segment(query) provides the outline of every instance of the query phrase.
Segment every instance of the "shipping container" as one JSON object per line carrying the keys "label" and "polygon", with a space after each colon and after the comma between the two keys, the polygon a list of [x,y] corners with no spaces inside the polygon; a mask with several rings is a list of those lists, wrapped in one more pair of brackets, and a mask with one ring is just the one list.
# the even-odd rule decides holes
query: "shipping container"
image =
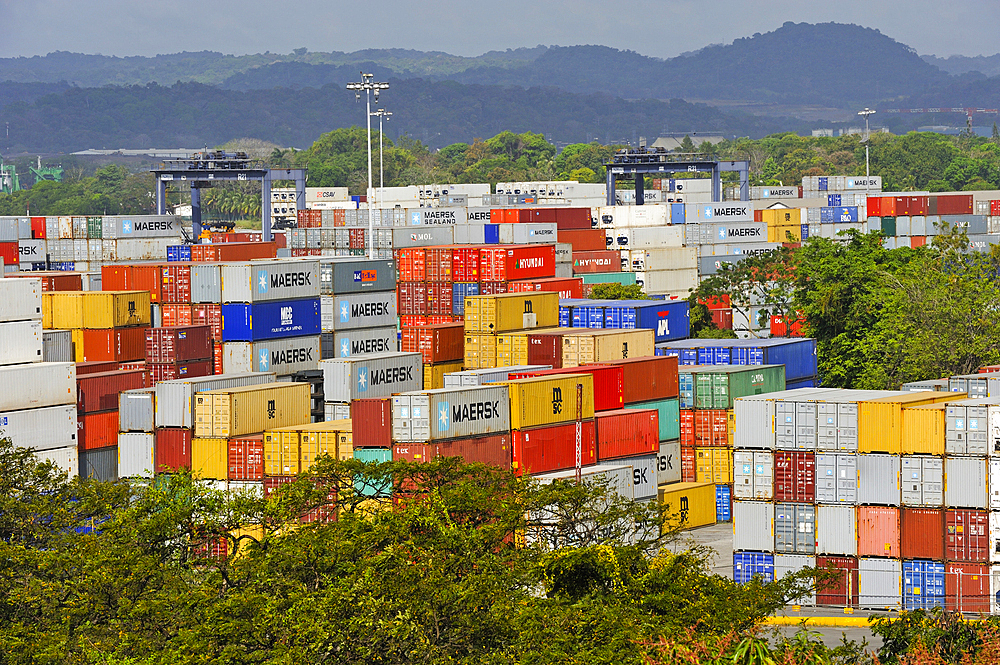
{"label": "shipping container", "polygon": [[263,447],[263,435],[255,435],[251,436],[235,437],[228,440],[228,479],[239,481],[257,481],[262,479],[264,474]]}
{"label": "shipping container", "polygon": [[324,337],[329,334],[332,349],[328,352],[324,349],[324,358],[331,358],[338,357],[345,358],[353,355],[379,353],[399,352],[398,336],[395,326],[379,327],[340,331],[333,333],[324,333]]}
{"label": "shipping container", "polygon": [[353,421],[363,425],[354,429],[354,445],[360,448],[371,447],[390,447],[392,443],[392,400],[387,398],[379,399],[357,399],[352,401],[350,405],[350,417]]}
{"label": "shipping container", "polygon": [[936,508],[903,508],[901,512],[900,529],[900,552],[902,558],[918,558],[943,560],[945,555],[945,514],[943,510]]}
{"label": "shipping container", "polygon": [[149,478],[153,476],[154,465],[155,435],[150,432],[122,432],[118,434],[117,452],[118,478],[142,477]]}
{"label": "shipping container", "polygon": [[596,415],[598,450],[598,459],[602,460],[652,454],[658,453],[659,447],[659,435],[658,412],[654,410],[615,410],[600,412]]}
{"label": "shipping container", "polygon": [[646,356],[604,361],[600,364],[622,367],[623,373],[623,403],[628,404],[674,398],[678,396],[677,359],[663,356]]}
{"label": "shipping container", "polygon": [[43,286],[41,280],[23,278],[21,279],[0,279],[0,322],[23,321],[42,321],[42,298]]}
{"label": "shipping container", "polygon": [[465,309],[465,321],[466,331],[492,334],[510,331],[536,328],[553,327],[558,325],[558,294],[549,292],[534,292],[532,293],[513,293],[489,296],[478,296],[466,298]]}
{"label": "shipping container", "polygon": [[681,478],[681,455],[680,442],[676,440],[674,441],[660,441],[657,459],[657,484],[661,486],[667,484],[680,482]]}
{"label": "shipping container", "polygon": [[255,341],[289,337],[320,335],[320,298],[278,301],[270,301],[250,304],[240,303],[222,304],[222,340],[226,342],[233,341]]}
{"label": "shipping container", "polygon": [[858,480],[857,457],[854,453],[817,453],[816,458],[816,494],[815,499],[817,503],[854,505],[858,500]]}
{"label": "shipping container", "polygon": [[859,601],[859,588],[858,561],[856,557],[831,556],[817,556],[817,568],[831,569],[838,575],[826,587],[817,590],[817,605],[824,605],[857,606]]}
{"label": "shipping container", "polygon": [[778,451],[774,455],[774,497],[776,502],[813,503],[815,498],[816,478],[816,462],[814,453]]}
{"label": "shipping container", "polygon": [[733,482],[733,463],[732,450],[727,448],[695,448],[695,481],[727,484]]}
{"label": "shipping container", "polygon": [[355,399],[387,397],[396,393],[420,390],[423,386],[422,368],[423,360],[420,353],[386,353],[384,354],[364,354],[356,356],[321,361],[320,368],[324,373],[324,392],[326,401],[349,402]]}
{"label": "shipping container", "polygon": [[146,359],[146,338],[149,328],[144,325],[128,328],[86,329],[73,332],[75,344],[75,356],[78,361],[83,362],[105,361],[124,362],[140,361]]}
{"label": "shipping container", "polygon": [[8,386],[7,390],[0,391],[0,411],[5,411],[63,405],[76,405],[76,366],[70,362],[33,362],[29,364],[0,367],[0,385]]}
{"label": "shipping container", "polygon": [[742,499],[748,499],[769,500],[773,498],[774,480],[774,455],[769,451],[738,451],[733,452],[733,493],[735,498]]}
{"label": "shipping container", "polygon": [[73,350],[72,333],[68,330],[50,330],[42,329],[42,362],[73,362],[75,358]]}
{"label": "shipping container", "polygon": [[275,373],[247,373],[245,374],[232,374],[174,380],[158,383],[155,387],[156,424],[157,428],[179,428],[194,429],[194,395],[200,392],[236,387],[274,383]]}
{"label": "shipping container", "polygon": [[943,455],[945,451],[945,414],[946,404],[931,404],[926,405],[904,408],[902,414],[901,452],[905,454],[918,454]]}
{"label": "shipping container", "polygon": [[447,374],[462,370],[463,364],[463,360],[443,363],[433,364],[425,364],[423,368],[424,388],[426,390],[440,389],[445,387],[444,378]]}
{"label": "shipping container", "polygon": [[153,432],[155,428],[155,388],[140,388],[120,392],[118,396],[119,426],[118,432]]}
{"label": "shipping container", "polygon": [[581,374],[553,377],[543,377],[513,380],[506,382],[510,389],[510,420],[512,429],[523,429],[594,417],[594,398],[593,377],[589,374]]}
{"label": "shipping container", "polygon": [[318,369],[320,358],[320,339],[317,335],[269,340],[256,342],[227,342],[222,345],[222,362],[223,372],[227,374],[247,372],[273,372],[279,375],[290,375],[298,372]]}
{"label": "shipping container", "polygon": [[945,506],[951,508],[973,508],[984,509],[988,507],[987,459],[983,458],[946,457],[944,461],[944,492]]}
{"label": "shipping container", "polygon": [[924,391],[913,393],[907,393],[897,396],[877,398],[858,402],[858,443],[860,452],[885,452],[893,454],[900,454],[902,447],[902,412],[904,408],[948,401],[954,399],[954,395],[950,396],[945,394]]}
{"label": "shipping container", "polygon": [[817,505],[816,510],[816,551],[820,554],[831,554],[853,556],[857,554],[857,536],[858,526],[855,506],[845,505],[838,506],[826,505]]}
{"label": "shipping container", "polygon": [[480,281],[517,281],[531,279],[553,277],[555,266],[555,252],[554,245],[513,245],[481,249],[479,261]]}
{"label": "shipping container", "polygon": [[901,504],[909,506],[924,506],[939,507],[943,505],[944,495],[943,460],[939,457],[923,456],[902,456],[901,461]]}
{"label": "shipping container", "polygon": [[987,455],[991,448],[989,438],[989,413],[991,402],[996,403],[996,398],[991,399],[976,399],[960,400],[948,403],[945,408],[944,452],[949,455]]}
{"label": "shipping container", "polygon": [[902,602],[902,563],[897,559],[858,558],[859,580],[859,606],[868,609],[900,609]]}
{"label": "shipping container", "polygon": [[418,352],[423,355],[424,363],[429,364],[461,360],[464,356],[464,332],[463,323],[444,324],[412,328],[403,328],[401,336],[401,350],[405,352]]}
{"label": "shipping container", "polygon": [[97,449],[79,451],[80,476],[104,482],[112,482],[118,480],[118,452],[116,446],[110,446]]}
{"label": "shipping container", "polygon": [[271,429],[306,423],[310,421],[311,401],[311,385],[304,383],[278,383],[265,385],[248,386],[195,393],[195,421],[194,434],[199,437],[227,438],[240,435],[260,433]]}
{"label": "shipping container", "polygon": [[563,364],[563,342],[566,337],[573,335],[586,333],[587,329],[572,329],[563,327],[556,331],[531,333],[527,337],[527,365],[547,365],[554,368],[561,368]]}
{"label": "shipping container", "polygon": [[925,609],[936,607],[944,607],[945,599],[945,564],[932,561],[911,560],[904,561],[902,566],[903,588],[903,607],[908,610]]}
{"label": "shipping container", "polygon": [[0,366],[24,363],[40,363],[43,359],[43,325],[41,321],[20,321],[0,323],[0,339],[4,340],[0,347]]}
{"label": "shipping container", "polygon": [[734,552],[734,581],[740,584],[745,584],[752,581],[754,577],[761,577],[763,582],[774,582],[774,554],[759,552]]}
{"label": "shipping container", "polygon": [[464,386],[474,386],[507,381],[512,373],[520,373],[546,369],[551,369],[551,366],[543,365],[517,365],[515,366],[504,366],[492,368],[477,369],[451,373],[445,376],[445,388],[452,388]]}
{"label": "shipping container", "polygon": [[211,330],[210,326],[181,326],[150,328],[145,329],[145,353],[144,357],[147,362],[179,362],[209,358],[212,354],[211,335]]}
{"label": "shipping container", "polygon": [[130,370],[89,374],[77,377],[77,409],[80,414],[93,413],[101,411],[117,410],[119,406],[119,393],[123,391],[146,387],[145,371],[139,370]]}
{"label": "shipping container", "polygon": [[191,450],[192,430],[184,428],[158,428],[156,432],[155,459],[155,472],[159,474],[175,472],[185,469],[190,470],[191,460]]}
{"label": "shipping container", "polygon": [[[793,554],[774,554],[774,576],[775,580],[779,580],[787,575],[798,572],[806,568],[814,568],[816,564],[816,557],[811,555]],[[797,605],[816,606],[816,595],[814,590],[813,592],[795,601]]]}
{"label": "shipping container", "polygon": [[510,430],[511,420],[509,393],[507,387],[498,385],[467,388],[452,388],[399,394],[392,397],[392,420],[393,440],[400,442],[422,442],[502,433]]}
{"label": "shipping container", "polygon": [[208,376],[214,374],[214,359],[208,359],[168,363],[142,363],[147,375],[147,385],[154,385],[158,382],[193,377]]}
{"label": "shipping container", "polygon": [[774,524],[775,510],[775,504],[771,502],[757,501],[738,501],[733,501],[733,550],[746,550],[773,551],[774,547],[775,528]]}
{"label": "shipping container", "polygon": [[78,427],[77,440],[80,451],[116,446],[118,433],[118,411],[106,411],[97,413],[78,414]]}
{"label": "shipping container", "polygon": [[945,549],[944,558],[949,561],[977,563],[984,563],[990,561],[991,549],[990,529],[989,520],[990,514],[986,511],[962,509],[946,509],[945,514]]}
{"label": "shipping container", "polygon": [[857,511],[858,556],[870,556],[900,558],[900,510],[894,507],[874,506],[858,506]]}
{"label": "shipping container", "polygon": [[901,501],[900,484],[900,477],[901,461],[899,456],[879,454],[862,454],[857,456],[858,482],[858,504],[866,504],[890,506],[899,506]]}
{"label": "shipping container", "polygon": [[228,263],[221,266],[222,303],[250,303],[268,301],[316,298],[320,296],[320,274],[319,261],[285,260],[287,261],[259,261],[244,263]]}
{"label": "shipping container", "polygon": [[509,379],[516,379],[543,376],[556,376],[568,374],[591,374],[594,378],[594,393],[595,411],[604,411],[617,410],[623,408],[623,369],[619,366],[596,366],[542,370],[527,372],[510,373]]}
{"label": "shipping container", "polygon": [[16,446],[36,450],[76,446],[78,441],[77,411],[75,405],[63,405],[22,410],[9,410],[0,412],[0,435],[6,437]]}
{"label": "shipping container", "polygon": [[596,429],[594,420],[581,420],[579,430],[576,423],[572,423],[521,430],[512,432],[513,442],[512,468],[519,474],[537,475],[575,467],[578,461],[576,444],[579,439],[581,445],[579,460],[580,466],[590,466],[597,462]]}
{"label": "shipping container", "polygon": [[996,596],[991,593],[990,566],[986,564],[962,563],[947,563],[945,567],[945,608],[950,611],[978,613],[991,613],[992,599]]}
{"label": "shipping container", "polygon": [[394,291],[372,292],[321,297],[322,327],[324,331],[344,331],[365,328],[395,326],[397,322],[397,299]]}
{"label": "shipping container", "polygon": [[678,527],[686,529],[715,524],[717,516],[716,507],[716,488],[712,483],[679,483],[659,488],[658,495],[659,502],[664,505],[666,512],[675,518]]}
{"label": "shipping container", "polygon": [[681,408],[717,409],[734,409],[734,400],[741,397],[780,391],[785,388],[784,366],[759,366],[751,368],[728,365],[686,367],[679,371]]}
{"label": "shipping container", "polygon": [[632,358],[653,356],[655,352],[653,344],[653,331],[645,330],[618,331],[614,330],[589,330],[578,335],[568,335],[563,338],[562,367],[570,367]]}
{"label": "shipping container", "polygon": [[775,503],[774,524],[774,552],[779,553],[787,553],[810,554],[814,553],[816,544],[815,523],[815,507],[809,504],[791,503]]}

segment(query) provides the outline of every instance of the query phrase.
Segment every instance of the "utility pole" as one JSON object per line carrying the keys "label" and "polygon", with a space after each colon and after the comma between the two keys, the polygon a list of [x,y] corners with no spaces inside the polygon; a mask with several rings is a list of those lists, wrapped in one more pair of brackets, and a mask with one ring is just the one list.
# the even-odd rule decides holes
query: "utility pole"
{"label": "utility pole", "polygon": [[371,114],[379,117],[379,129],[380,133],[379,142],[379,157],[380,185],[377,200],[381,205],[381,198],[384,194],[384,179],[383,156],[383,118],[387,121],[391,118],[392,114],[384,109],[379,109]]}
{"label": "utility pole", "polygon": [[863,116],[866,124],[865,129],[865,136],[864,140],[866,153],[866,205],[870,187],[870,170],[869,149],[870,141],[869,116],[877,112],[866,107],[863,111],[859,112],[858,115]]}
{"label": "utility pole", "polygon": [[372,204],[373,200],[372,183],[371,112],[371,99],[373,90],[376,103],[378,103],[380,90],[389,89],[389,83],[374,82],[374,75],[361,72],[362,81],[348,83],[346,89],[355,91],[356,101],[360,101],[360,94],[362,90],[366,91],[367,101],[367,111],[366,115],[367,125],[367,140],[368,182],[366,195],[369,223],[369,250],[368,254],[370,259],[374,259],[374,217]]}

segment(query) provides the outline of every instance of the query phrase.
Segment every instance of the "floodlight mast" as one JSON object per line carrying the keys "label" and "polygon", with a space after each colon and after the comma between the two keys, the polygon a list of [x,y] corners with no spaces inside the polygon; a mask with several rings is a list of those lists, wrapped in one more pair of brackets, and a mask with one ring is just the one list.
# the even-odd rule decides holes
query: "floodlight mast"
{"label": "floodlight mast", "polygon": [[374,75],[361,72],[362,81],[348,83],[346,89],[355,91],[356,101],[360,101],[360,91],[366,91],[367,105],[366,119],[367,123],[367,145],[368,181],[366,195],[369,223],[369,236],[368,240],[369,250],[368,254],[370,259],[374,259],[375,244],[374,239],[374,217],[372,205],[373,201],[372,182],[371,118],[371,99],[373,90],[377,104],[380,90],[390,88],[388,83],[374,81]]}

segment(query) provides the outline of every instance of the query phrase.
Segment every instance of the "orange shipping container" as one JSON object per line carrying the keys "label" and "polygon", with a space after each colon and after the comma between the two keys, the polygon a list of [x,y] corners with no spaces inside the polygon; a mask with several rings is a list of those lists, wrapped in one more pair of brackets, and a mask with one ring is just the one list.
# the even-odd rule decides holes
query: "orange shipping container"
{"label": "orange shipping container", "polygon": [[139,361],[145,359],[145,339],[148,325],[130,328],[104,329],[84,329],[80,332],[82,340],[82,354],[77,350],[77,360],[81,362],[110,361],[119,362]]}
{"label": "orange shipping container", "polygon": [[900,512],[898,508],[878,506],[861,506],[857,507],[858,521],[857,529],[858,537],[858,556],[870,556],[900,558]]}
{"label": "orange shipping container", "polygon": [[401,350],[405,352],[420,352],[423,356],[425,364],[432,364],[464,359],[464,323],[448,323],[418,327],[404,328],[401,335]]}
{"label": "orange shipping container", "polygon": [[728,426],[728,412],[724,410],[698,410],[694,412],[694,435],[695,445],[702,447],[724,447],[729,445]]}
{"label": "orange shipping container", "polygon": [[900,552],[902,557],[907,559],[914,558],[940,560],[944,559],[945,549],[945,515],[942,509],[916,508],[903,508],[901,512],[900,538],[901,544]]}
{"label": "orange shipping container", "polygon": [[119,415],[118,410],[95,413],[84,414],[78,415],[78,445],[80,450],[87,450],[117,446]]}

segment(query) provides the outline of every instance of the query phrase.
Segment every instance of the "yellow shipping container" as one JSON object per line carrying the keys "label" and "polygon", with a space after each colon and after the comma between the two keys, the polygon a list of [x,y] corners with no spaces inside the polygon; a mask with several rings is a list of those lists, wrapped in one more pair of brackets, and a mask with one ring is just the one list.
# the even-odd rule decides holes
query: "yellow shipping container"
{"label": "yellow shipping container", "polygon": [[929,391],[919,391],[896,396],[890,396],[858,402],[858,450],[862,453],[876,452],[894,454],[900,454],[902,450],[902,411],[909,407],[947,402],[965,398],[965,393],[953,393]]}
{"label": "yellow shipping container", "polygon": [[263,385],[249,386],[197,393],[195,400],[195,436],[208,438],[231,437],[259,433],[293,425],[310,423],[311,413],[311,385],[306,383],[276,383]]}
{"label": "yellow shipping container", "polygon": [[696,481],[708,483],[725,484],[732,482],[732,461],[733,451],[729,448],[695,448],[696,464]]}
{"label": "yellow shipping container", "polygon": [[71,339],[73,344],[74,358],[75,362],[85,362],[85,352],[83,334],[83,329],[71,329]]}
{"label": "yellow shipping container", "polygon": [[447,373],[462,371],[463,365],[462,361],[433,364],[425,364],[423,369],[424,385],[425,390],[444,388],[444,375]]}
{"label": "yellow shipping container", "polygon": [[902,421],[901,450],[902,454],[916,454],[923,453],[935,455],[945,455],[945,416],[946,404],[935,404],[907,407],[902,410]]}
{"label": "yellow shipping container", "polygon": [[658,499],[660,503],[666,506],[669,514],[676,515],[675,519],[679,519],[682,528],[694,528],[702,526],[716,524],[716,488],[714,483],[676,483],[667,485],[661,485],[658,489]]}
{"label": "yellow shipping container", "polygon": [[575,367],[590,363],[650,356],[655,354],[654,339],[654,331],[647,329],[636,329],[632,330],[595,330],[584,333],[563,336],[563,367]]}
{"label": "yellow shipping container", "polygon": [[465,299],[465,331],[470,332],[488,333],[495,334],[504,332],[557,326],[559,317],[559,295],[555,292],[534,292],[530,293],[514,293],[478,296],[470,296]]}
{"label": "yellow shipping container", "polygon": [[264,475],[295,475],[309,469],[318,457],[326,454],[341,460],[351,459],[353,454],[352,433],[352,420],[341,420],[299,425],[270,430],[264,433]]}
{"label": "yellow shipping container", "polygon": [[582,385],[582,419],[594,418],[594,397],[593,376],[589,374],[569,375],[536,377],[503,382],[509,386],[511,404],[510,413],[512,429],[521,429],[573,421],[577,419],[578,391],[577,386]]}
{"label": "yellow shipping container", "polygon": [[727,410],[727,438],[728,442],[727,444],[731,449],[734,445],[734,436],[736,428],[735,414],[734,410]]}
{"label": "yellow shipping container", "polygon": [[103,291],[101,292],[84,292],[83,301],[83,328],[96,329],[116,328],[151,324],[151,294],[147,291]]}
{"label": "yellow shipping container", "polygon": [[65,292],[46,292],[42,293],[43,300],[43,318],[45,306],[44,302],[48,300],[51,314],[49,327],[55,329],[80,329],[84,327],[83,322],[84,318],[83,311],[83,292],[63,291]]}
{"label": "yellow shipping container", "polygon": [[789,242],[799,242],[801,233],[801,225],[796,224],[794,225],[768,226],[768,242],[776,243]]}
{"label": "yellow shipping container", "polygon": [[468,369],[493,368],[497,366],[497,336],[489,334],[465,334],[465,356],[464,367]]}
{"label": "yellow shipping container", "polygon": [[53,297],[54,292],[42,292],[42,321],[44,329],[52,329]]}
{"label": "yellow shipping container", "polygon": [[530,334],[558,331],[558,327],[513,332],[497,335],[497,367],[508,366],[527,365],[528,349],[527,339]]}
{"label": "yellow shipping container", "polygon": [[193,438],[191,444],[191,472],[194,477],[204,479],[226,480],[228,476],[228,440],[219,438]]}
{"label": "yellow shipping container", "polygon": [[769,227],[776,226],[788,226],[801,225],[801,208],[780,208],[778,209],[769,209],[761,211],[761,220],[767,223]]}

